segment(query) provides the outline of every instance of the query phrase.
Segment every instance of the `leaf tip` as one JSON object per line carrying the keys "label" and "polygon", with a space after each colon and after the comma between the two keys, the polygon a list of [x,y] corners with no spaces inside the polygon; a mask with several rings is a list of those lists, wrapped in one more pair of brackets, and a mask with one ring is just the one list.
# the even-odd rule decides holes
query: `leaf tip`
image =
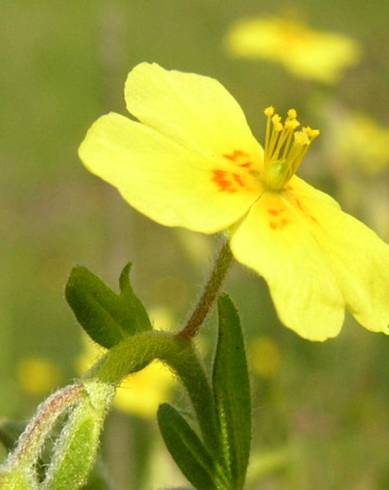
{"label": "leaf tip", "polygon": [[132,266],[132,262],[128,262],[123,268],[120,274],[119,281],[119,285],[121,293],[122,292],[127,289],[131,288],[130,281],[130,273]]}

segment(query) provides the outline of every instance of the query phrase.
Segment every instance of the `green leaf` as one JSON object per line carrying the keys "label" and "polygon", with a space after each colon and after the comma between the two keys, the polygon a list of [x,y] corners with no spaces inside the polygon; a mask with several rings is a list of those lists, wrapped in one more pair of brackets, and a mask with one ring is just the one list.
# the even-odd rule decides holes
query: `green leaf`
{"label": "green leaf", "polygon": [[244,342],[237,310],[227,295],[222,295],[218,301],[219,329],[217,348],[213,370],[213,389],[222,433],[225,462],[230,473],[232,487],[236,490],[243,488],[245,480],[250,451],[251,433],[251,402],[249,380]]}
{"label": "green leaf", "polygon": [[225,480],[220,469],[202,443],[197,435],[191,427],[176,409],[168,404],[163,404],[159,407],[158,414],[158,421],[160,430],[166,445],[174,460],[185,476],[194,486],[198,490],[210,490],[227,488],[225,485]]}
{"label": "green leaf", "polygon": [[120,294],[116,294],[100,279],[86,268],[81,266],[75,267],[71,273],[65,291],[66,298],[78,321],[92,339],[104,347],[110,348],[126,337],[138,332],[153,329],[144,306],[134,293],[130,284],[129,275],[131,264],[126,264],[120,276]]}

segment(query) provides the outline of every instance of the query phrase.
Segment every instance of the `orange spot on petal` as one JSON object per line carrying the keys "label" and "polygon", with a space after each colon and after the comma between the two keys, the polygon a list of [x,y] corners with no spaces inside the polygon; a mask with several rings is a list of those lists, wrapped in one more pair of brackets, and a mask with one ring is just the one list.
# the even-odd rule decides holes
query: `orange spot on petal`
{"label": "orange spot on petal", "polygon": [[223,154],[223,157],[232,161],[236,162],[239,158],[240,157],[247,157],[248,155],[248,154],[241,150],[235,150],[235,151],[229,154]]}
{"label": "orange spot on petal", "polygon": [[241,187],[245,187],[245,184],[241,177],[237,174],[236,175],[234,172],[233,177],[236,183],[237,182]]}
{"label": "orange spot on petal", "polygon": [[304,207],[300,200],[296,197],[294,199],[295,204],[301,212],[313,222],[318,224],[318,220],[312,215],[308,212],[307,208]]}
{"label": "orange spot on petal", "polygon": [[212,179],[217,185],[221,191],[226,192],[232,193],[236,192],[236,189],[231,181],[231,180],[228,179],[228,175],[226,171],[218,169],[214,170],[213,169],[213,174]]}
{"label": "orange spot on petal", "polygon": [[273,216],[277,216],[280,212],[280,210],[272,208],[268,208],[268,210],[267,210],[269,214]]}
{"label": "orange spot on petal", "polygon": [[280,223],[280,227],[283,228],[287,226],[289,224],[289,220],[284,218],[285,219],[282,219]]}
{"label": "orange spot on petal", "polygon": [[236,150],[231,153],[227,153],[223,154],[223,157],[236,164],[243,168],[249,168],[252,166],[252,162],[248,160],[249,154],[241,150]]}
{"label": "orange spot on petal", "polygon": [[295,203],[298,208],[302,211],[304,211],[304,209],[299,199],[297,198],[295,198]]}
{"label": "orange spot on petal", "polygon": [[284,228],[288,225],[290,224],[290,220],[283,218],[284,219],[277,220],[273,220],[269,222],[269,224],[270,228],[276,230],[276,229],[280,229],[280,230]]}

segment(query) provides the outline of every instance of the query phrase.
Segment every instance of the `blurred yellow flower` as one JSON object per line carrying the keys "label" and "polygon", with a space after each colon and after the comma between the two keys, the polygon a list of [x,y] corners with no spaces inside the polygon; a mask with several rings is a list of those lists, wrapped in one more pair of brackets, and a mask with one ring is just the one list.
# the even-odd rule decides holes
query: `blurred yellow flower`
{"label": "blurred yellow flower", "polygon": [[79,150],[81,159],[89,170],[117,188],[128,202],[145,215],[166,226],[180,226],[205,233],[229,230],[231,251],[238,261],[252,268],[266,279],[281,322],[310,340],[323,340],[337,335],[343,323],[346,305],[357,320],[369,330],[389,333],[389,247],[369,228],[341,210],[339,204],[328,195],[317,190],[295,175],[307,151],[319,132],[308,127],[301,128],[295,110],[291,109],[284,121],[271,106],[265,110],[267,125],[264,151],[255,139],[237,102],[216,80],[198,75],[166,70],[155,64],[142,63],[131,71],[126,82],[125,95],[128,109],[140,122],[112,113],[99,118],[89,131]]}
{"label": "blurred yellow flower", "polygon": [[313,79],[328,83],[332,83],[339,80],[345,68],[356,64],[360,58],[360,46],[355,40],[337,33],[316,31],[299,21],[274,17],[270,18],[252,18],[239,20],[231,29],[226,38],[227,50],[234,56],[250,58],[261,58],[281,63],[296,76],[308,79]]}
{"label": "blurred yellow flower", "polygon": [[[159,361],[154,361],[142,370],[132,374],[125,378],[118,388],[113,402],[114,406],[123,412],[145,418],[150,418],[154,417],[159,405],[168,400],[170,392],[175,380],[173,373]],[[77,364],[78,370],[82,373],[88,370],[106,351],[105,349],[91,341],[87,336],[83,337],[85,346],[85,350],[80,357]]]}
{"label": "blurred yellow flower", "polygon": [[158,305],[149,309],[148,313],[152,324],[156,329],[167,331],[172,329],[174,320],[171,310],[165,306]]}
{"label": "blurred yellow flower", "polygon": [[251,341],[249,345],[249,358],[251,371],[257,376],[265,378],[271,378],[278,372],[281,362],[281,354],[278,346],[271,338],[263,336],[264,337],[257,338]]}
{"label": "blurred yellow flower", "polygon": [[335,160],[347,166],[352,165],[358,165],[360,169],[370,175],[376,175],[384,170],[389,168],[389,127],[381,124],[377,122],[367,115],[359,114],[345,113],[334,119],[331,124],[332,136],[331,147],[331,152]]}
{"label": "blurred yellow flower", "polygon": [[38,396],[46,394],[58,386],[61,377],[59,368],[54,363],[48,359],[40,357],[27,357],[19,361],[17,367],[17,380],[23,391],[29,394]]}
{"label": "blurred yellow flower", "polygon": [[127,377],[118,388],[114,401],[114,405],[121,410],[141,417],[150,418],[155,416],[159,405],[164,402],[168,401],[170,390],[174,381],[174,375],[169,369],[160,362],[154,361],[142,370]]}

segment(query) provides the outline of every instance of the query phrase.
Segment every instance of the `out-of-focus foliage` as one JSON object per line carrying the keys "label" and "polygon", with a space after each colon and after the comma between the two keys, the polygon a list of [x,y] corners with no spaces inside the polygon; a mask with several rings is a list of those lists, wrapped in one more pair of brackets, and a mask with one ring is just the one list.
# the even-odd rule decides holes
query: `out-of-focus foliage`
{"label": "out-of-focus foliage", "polygon": [[[321,129],[321,135],[302,167],[303,177],[338,198],[346,208],[389,240],[388,170],[375,136],[366,137],[367,126],[357,126],[350,142],[350,121],[358,113],[372,122],[382,136],[389,126],[389,36],[387,26],[389,3],[360,0],[329,2],[303,0],[262,3],[255,0],[203,0],[147,2],[140,0],[90,0],[74,2],[3,0],[1,4],[0,83],[0,219],[2,234],[0,249],[0,346],[0,415],[25,420],[44,395],[27,393],[20,382],[19,367],[24,358],[54,359],[63,384],[78,374],[75,365],[84,348],[78,326],[64,300],[63,289],[72,266],[83,263],[112,285],[125,262],[132,260],[134,266],[134,288],[146,302],[153,322],[153,309],[171,317],[172,329],[181,324],[207,271],[215,244],[213,238],[158,226],[129,208],[112,189],[84,171],[75,154],[87,128],[100,115],[111,110],[126,113],[121,92],[128,71],[140,61],[155,61],[164,66],[209,75],[220,80],[240,102],[256,135],[263,141],[264,130],[262,108],[272,103],[282,112],[296,106],[304,120]],[[255,275],[236,265],[225,285],[240,309],[248,346],[262,341],[262,348],[250,350],[253,391],[254,452],[263,455],[263,465],[252,459],[256,469],[277,460],[276,473],[252,470],[252,488],[315,490],[386,490],[389,485],[388,457],[389,423],[387,408],[389,401],[389,339],[357,328],[350,319],[338,339],[321,344],[305,342],[278,323],[264,283]],[[339,82],[327,85],[294,76],[275,62],[228,57],[223,39],[238,19],[280,17],[304,23],[319,31],[339,33],[357,41],[363,54],[358,64],[345,70]],[[118,489],[162,488],[168,485],[187,486],[167,455],[154,422],[116,412],[108,419],[102,452]],[[281,360],[272,374],[256,373],[262,355],[264,366],[271,358],[271,349],[263,343],[266,338],[277,350]],[[212,318],[199,339],[210,355],[216,329]],[[179,405],[186,406],[181,392],[176,397]]]}

